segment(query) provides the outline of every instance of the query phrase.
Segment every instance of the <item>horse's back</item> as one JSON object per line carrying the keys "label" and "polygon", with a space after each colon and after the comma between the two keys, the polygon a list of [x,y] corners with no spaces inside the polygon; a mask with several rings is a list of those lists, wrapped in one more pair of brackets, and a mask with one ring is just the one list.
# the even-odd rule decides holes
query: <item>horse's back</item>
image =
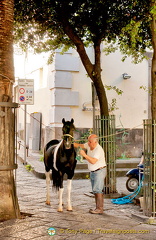
{"label": "horse's back", "polygon": [[44,151],[44,162],[46,170],[46,171],[50,171],[48,170],[52,169],[53,165],[53,161],[54,151],[55,147],[59,144],[60,140],[54,139],[50,141],[46,144]]}
{"label": "horse's back", "polygon": [[46,144],[45,149],[46,152],[49,148],[50,147],[56,145],[60,142],[60,140],[54,139],[50,141]]}

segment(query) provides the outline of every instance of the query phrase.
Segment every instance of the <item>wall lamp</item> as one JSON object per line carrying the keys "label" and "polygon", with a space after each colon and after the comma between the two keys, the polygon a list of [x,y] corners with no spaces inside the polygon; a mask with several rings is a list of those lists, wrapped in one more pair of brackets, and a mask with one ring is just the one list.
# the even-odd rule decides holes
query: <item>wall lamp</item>
{"label": "wall lamp", "polygon": [[123,78],[124,79],[128,79],[132,77],[126,73],[124,73],[122,74]]}

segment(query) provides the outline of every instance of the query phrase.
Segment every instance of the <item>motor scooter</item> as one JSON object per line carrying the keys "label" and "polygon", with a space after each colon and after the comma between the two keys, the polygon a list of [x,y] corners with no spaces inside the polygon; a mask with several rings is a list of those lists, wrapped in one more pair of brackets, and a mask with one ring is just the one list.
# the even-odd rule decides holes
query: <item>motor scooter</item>
{"label": "motor scooter", "polygon": [[143,164],[139,164],[137,167],[137,168],[132,169],[127,172],[126,175],[128,178],[126,182],[126,187],[128,191],[133,192],[136,190],[140,183],[140,182],[143,178],[143,170],[144,166]]}

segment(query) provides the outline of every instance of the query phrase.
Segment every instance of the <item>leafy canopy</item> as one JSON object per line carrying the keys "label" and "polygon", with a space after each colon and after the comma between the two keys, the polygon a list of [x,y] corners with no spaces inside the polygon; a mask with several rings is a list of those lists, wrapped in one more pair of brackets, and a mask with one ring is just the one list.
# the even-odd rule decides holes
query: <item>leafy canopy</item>
{"label": "leafy canopy", "polygon": [[107,55],[108,54],[115,51],[119,48],[122,53],[124,54],[123,61],[125,60],[127,56],[131,56],[133,58],[133,62],[136,63],[140,62],[145,58],[146,58],[145,54],[146,50],[152,49],[152,37],[151,22],[152,16],[155,12],[155,8],[151,4],[152,0],[148,0],[142,1],[143,0],[139,0],[134,3],[139,6],[140,5],[138,9],[138,14],[134,15],[133,16],[128,24],[124,27],[123,28],[120,35],[119,35],[117,39],[110,39],[112,40],[107,43],[108,44],[104,51]]}
{"label": "leafy canopy", "polygon": [[[97,43],[102,41],[115,42],[117,35],[120,41],[121,39],[123,44],[131,45],[130,37],[131,38],[135,39],[135,29],[133,25],[133,21],[138,22],[137,28],[137,34],[140,34],[139,40],[137,37],[135,46],[140,50],[140,42],[142,42],[144,48],[150,37],[149,25],[147,12],[149,7],[149,0],[143,0],[139,1],[135,0],[98,0],[100,1],[90,0],[45,0],[15,0],[15,41],[19,43],[24,50],[29,46],[33,47],[36,52],[49,51],[66,46],[64,50],[66,50],[70,47],[75,47],[76,37],[83,42],[84,46],[86,47],[90,44],[96,45]],[[130,34],[132,30],[134,34]]]}
{"label": "leafy canopy", "polygon": [[[15,0],[15,41],[25,50],[30,47],[34,48],[35,52],[50,51],[53,55],[55,49],[64,47],[64,51],[71,47],[76,48],[77,51],[86,70],[88,75],[94,83],[99,100],[101,116],[108,116],[108,106],[107,99],[101,76],[101,50],[100,46],[102,41],[113,43],[113,48],[118,39],[118,41],[120,48],[124,53],[133,54],[134,58],[140,51],[144,52],[146,47],[151,40],[151,33],[149,16],[150,14],[150,0],[78,0],[33,0]],[[94,51],[94,62],[92,63],[84,48],[92,44]],[[112,51],[112,49],[109,45],[108,51]]]}

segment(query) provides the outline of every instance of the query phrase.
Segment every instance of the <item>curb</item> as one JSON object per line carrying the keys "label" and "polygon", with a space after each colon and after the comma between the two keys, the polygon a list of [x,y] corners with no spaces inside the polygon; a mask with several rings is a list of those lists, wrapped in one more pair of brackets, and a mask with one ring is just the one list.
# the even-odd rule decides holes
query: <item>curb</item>
{"label": "curb", "polygon": [[[17,154],[17,158],[24,164],[22,165],[28,165],[29,165],[31,170],[30,171],[38,178],[42,179],[46,179],[45,173],[43,172],[37,171],[33,165],[33,164],[29,162],[29,159],[26,163],[26,164],[24,162],[23,158]],[[85,169],[84,170],[83,172],[82,170],[82,166],[79,166],[75,171],[75,173],[73,179],[74,180],[84,179],[88,179],[89,177],[89,170]],[[67,180],[66,174],[64,177],[64,180]],[[51,180],[52,178],[52,174],[50,174]]]}

